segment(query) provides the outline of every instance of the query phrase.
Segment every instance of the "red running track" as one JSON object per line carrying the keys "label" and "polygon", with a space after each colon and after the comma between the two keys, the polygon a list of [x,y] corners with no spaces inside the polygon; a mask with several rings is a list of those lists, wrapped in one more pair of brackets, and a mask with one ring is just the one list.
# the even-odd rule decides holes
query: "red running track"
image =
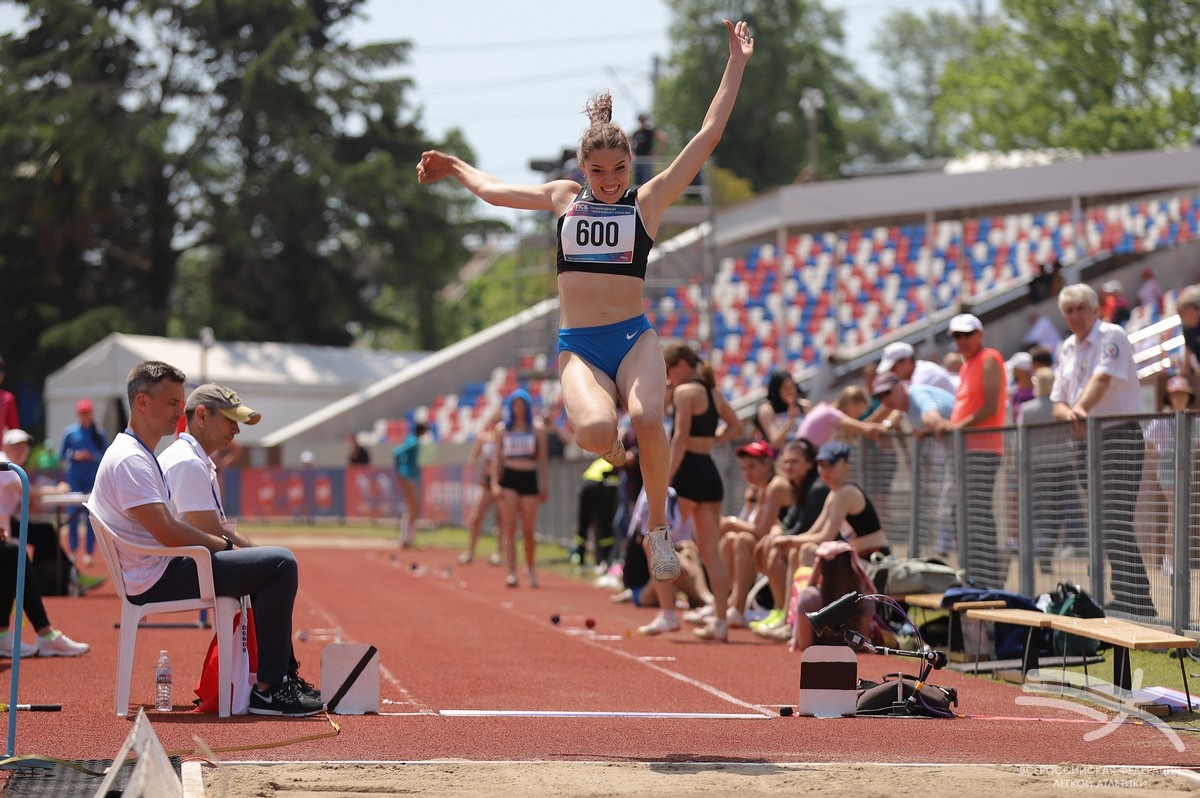
{"label": "red running track", "polygon": [[[729,645],[693,640],[689,630],[657,638],[639,637],[635,627],[650,620],[653,611],[609,602],[609,592],[547,574],[540,589],[504,587],[501,570],[481,562],[459,567],[454,552],[341,549],[298,549],[302,585],[295,613],[295,627],[310,634],[295,644],[303,675],[316,682],[327,629],[337,629],[343,642],[370,642],[382,652],[381,716],[334,716],[340,735],[325,718],[279,719],[247,716],[225,719],[185,711],[212,632],[193,629],[144,629],[139,632],[131,718],[139,703],[151,709],[154,662],[160,649],[169,649],[175,665],[177,713],[148,713],[162,743],[170,752],[190,752],[197,736],[227,761],[506,760],[991,763],[1192,766],[1200,760],[1200,741],[1184,732],[1182,753],[1159,728],[1128,723],[1089,743],[1083,737],[1104,725],[1067,709],[1017,704],[1019,688],[987,678],[940,670],[932,682],[959,690],[962,719],[944,721],[894,718],[819,719],[777,716],[778,706],[797,702],[798,656],[745,630],[733,630]],[[61,713],[20,713],[16,753],[78,760],[112,758],[127,735],[132,721],[112,713],[119,604],[108,586],[82,597],[47,599],[52,621],[71,636],[93,644],[92,652],[78,659],[34,659],[22,661],[19,702],[63,704]],[[871,679],[896,669],[915,674],[915,660],[860,655],[860,675]],[[447,716],[439,713],[457,710],[615,713],[589,717]],[[715,713],[715,719],[636,717],[627,713]],[[580,626],[589,615],[598,622],[591,636]],[[314,734],[321,738],[276,745]]]}

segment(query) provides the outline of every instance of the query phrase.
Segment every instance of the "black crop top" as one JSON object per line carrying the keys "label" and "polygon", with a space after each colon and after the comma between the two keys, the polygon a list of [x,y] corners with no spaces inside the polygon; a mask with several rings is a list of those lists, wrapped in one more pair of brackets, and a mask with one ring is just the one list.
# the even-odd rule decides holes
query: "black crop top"
{"label": "black crop top", "polygon": [[881,524],[876,509],[864,492],[859,488],[865,499],[865,507],[860,513],[852,515],[848,514],[845,519],[853,531],[853,537],[863,537],[881,531]]}
{"label": "black crop top", "polygon": [[708,409],[703,413],[692,417],[689,432],[689,438],[710,438],[715,436],[720,416],[713,397],[712,389],[697,379],[693,381],[704,386],[708,400]]}
{"label": "black crop top", "polygon": [[645,280],[648,258],[653,242],[643,224],[637,202],[637,188],[631,188],[616,202],[611,204],[600,202],[593,198],[589,188],[584,186],[563,216],[558,218],[557,273],[572,271],[632,276]]}

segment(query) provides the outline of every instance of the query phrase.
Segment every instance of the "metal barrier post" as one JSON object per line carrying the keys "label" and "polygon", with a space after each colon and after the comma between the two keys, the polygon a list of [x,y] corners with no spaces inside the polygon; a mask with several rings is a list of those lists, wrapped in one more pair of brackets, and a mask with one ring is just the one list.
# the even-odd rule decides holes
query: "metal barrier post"
{"label": "metal barrier post", "polygon": [[1030,427],[1019,426],[1017,430],[1018,462],[1017,480],[1018,496],[1018,534],[1019,550],[1018,563],[1019,593],[1028,596],[1034,596],[1034,566],[1038,556],[1034,539],[1033,516],[1032,466],[1033,462]]}
{"label": "metal barrier post", "polygon": [[1086,465],[1087,479],[1089,571],[1090,590],[1097,601],[1102,605],[1106,603],[1105,580],[1105,557],[1103,541],[1103,493],[1102,482],[1104,465],[1102,457],[1101,429],[1098,417],[1090,414],[1086,421],[1086,442],[1087,450]]}
{"label": "metal barrier post", "polygon": [[920,547],[919,523],[924,518],[921,509],[923,489],[922,468],[922,452],[924,442],[914,435],[906,437],[911,444],[912,451],[910,477],[911,482],[910,505],[910,516],[908,550],[910,557],[920,557],[922,553]]}
{"label": "metal barrier post", "polygon": [[1191,433],[1193,417],[1184,412],[1175,412],[1175,445],[1174,460],[1175,478],[1173,540],[1172,555],[1174,562],[1172,577],[1172,626],[1175,633],[1182,633],[1190,622],[1191,593],[1190,508],[1192,492],[1192,444]]}
{"label": "metal barrier post", "polygon": [[965,438],[961,429],[957,429],[952,432],[955,461],[959,466],[958,473],[956,510],[958,559],[958,566],[970,576],[971,562],[969,540],[967,500],[968,500],[968,478],[966,464]]}
{"label": "metal barrier post", "polygon": [[14,463],[8,462],[0,462],[0,470],[10,470],[16,473],[22,483],[22,495],[19,526],[15,606],[15,618],[12,629],[14,652],[12,659],[8,708],[7,752],[6,756],[10,758],[15,755],[15,748],[18,702],[19,673],[21,661],[21,642],[24,612],[23,607],[26,574],[30,488],[28,477],[25,471]]}

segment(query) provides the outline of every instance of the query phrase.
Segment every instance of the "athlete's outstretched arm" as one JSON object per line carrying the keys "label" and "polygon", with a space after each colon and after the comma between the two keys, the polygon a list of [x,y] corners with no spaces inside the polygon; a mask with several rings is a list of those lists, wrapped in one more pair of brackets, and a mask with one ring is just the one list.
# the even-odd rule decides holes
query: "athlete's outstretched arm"
{"label": "athlete's outstretched arm", "polygon": [[644,215],[652,215],[655,229],[664,211],[690,184],[714,150],[722,135],[734,105],[746,65],[754,50],[754,43],[745,20],[734,23],[724,19],[729,39],[729,58],[720,83],[699,130],[667,168],[649,181],[637,195]]}
{"label": "athlete's outstretched arm", "polygon": [[432,183],[447,177],[452,177],[481,199],[491,205],[526,210],[556,211],[561,203],[574,197],[581,188],[578,184],[568,180],[559,180],[539,185],[509,185],[469,164],[458,157],[435,150],[431,150],[423,153],[417,168],[418,181],[422,183]]}

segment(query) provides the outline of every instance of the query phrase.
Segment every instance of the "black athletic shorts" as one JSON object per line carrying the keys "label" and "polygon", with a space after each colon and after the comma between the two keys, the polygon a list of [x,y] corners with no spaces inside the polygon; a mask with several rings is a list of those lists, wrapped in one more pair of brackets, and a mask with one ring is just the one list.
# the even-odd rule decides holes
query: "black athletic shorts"
{"label": "black athletic shorts", "polygon": [[686,452],[671,484],[680,498],[702,503],[720,503],[724,496],[723,482],[715,464],[710,456],[690,452]]}
{"label": "black athletic shorts", "polygon": [[538,475],[536,470],[525,471],[508,468],[503,468],[499,484],[502,488],[512,490],[521,496],[534,496],[539,494]]}

